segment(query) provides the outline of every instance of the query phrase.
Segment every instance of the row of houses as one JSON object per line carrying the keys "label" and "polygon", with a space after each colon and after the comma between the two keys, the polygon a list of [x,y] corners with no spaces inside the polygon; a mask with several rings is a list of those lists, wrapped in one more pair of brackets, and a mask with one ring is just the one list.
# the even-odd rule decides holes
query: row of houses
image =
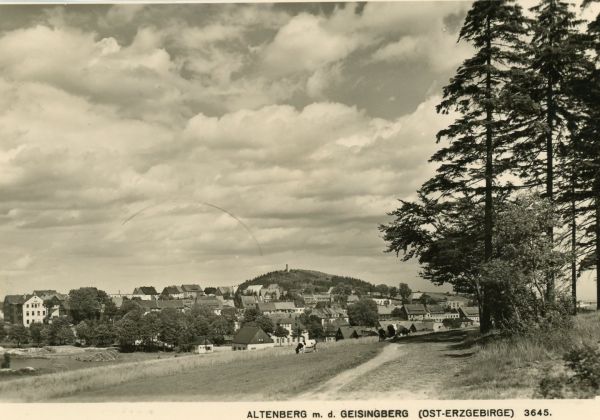
{"label": "row of houses", "polygon": [[4,321],[11,324],[20,324],[26,326],[36,323],[51,322],[52,319],[61,316],[66,315],[69,309],[68,302],[68,296],[60,293],[54,290],[35,290],[32,294],[14,295],[6,295],[3,304],[3,313]]}
{"label": "row of houses", "polygon": [[[34,290],[32,294],[10,295],[5,296],[2,307],[2,313],[4,321],[10,324],[20,324],[26,327],[34,323],[51,323],[54,318],[68,315],[70,310],[69,296],[53,290]],[[217,315],[221,315],[223,308],[234,308],[234,299],[226,299],[222,296],[210,296],[200,295],[192,298],[187,297],[167,300],[159,299],[130,299],[130,302],[137,306],[144,314],[151,312],[159,312],[165,309],[169,308],[184,312],[190,310],[194,305],[207,308]],[[112,300],[119,309],[124,302],[124,298],[119,296],[112,296]]]}
{"label": "row of houses", "polygon": [[442,322],[446,319],[452,319],[467,318],[472,319],[476,322],[479,322],[479,311],[478,307],[471,307],[461,306],[456,309],[450,309],[437,304],[432,304],[428,305],[422,304],[405,304],[397,306],[378,306],[378,319],[383,320],[400,319],[410,321],[429,321]]}
{"label": "row of houses", "polygon": [[230,297],[235,293],[236,287],[234,286],[227,286],[206,288],[206,290],[211,290],[211,293],[206,293],[199,284],[185,284],[180,286],[174,285],[165,287],[160,294],[153,286],[144,286],[136,287],[131,295],[124,295],[118,294],[113,296],[124,296],[141,300],[156,300],[160,298],[175,299],[194,299],[198,297],[209,295],[217,296]]}

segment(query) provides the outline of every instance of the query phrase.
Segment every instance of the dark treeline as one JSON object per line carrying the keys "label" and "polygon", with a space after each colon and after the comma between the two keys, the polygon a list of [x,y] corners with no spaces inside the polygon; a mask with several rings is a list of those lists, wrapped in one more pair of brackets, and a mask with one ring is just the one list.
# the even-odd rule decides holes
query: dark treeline
{"label": "dark treeline", "polygon": [[[421,275],[436,284],[450,283],[458,292],[474,293],[480,306],[482,333],[495,328],[519,330],[545,327],[568,319],[567,314],[576,312],[578,279],[582,272],[600,266],[600,79],[598,55],[600,51],[600,16],[590,23],[578,19],[579,10],[567,2],[556,0],[543,0],[526,12],[513,0],[476,0],[467,15],[457,41],[471,44],[475,53],[464,61],[443,91],[443,99],[436,109],[439,113],[455,115],[453,123],[438,133],[437,140],[441,147],[430,159],[438,165],[437,173],[419,189],[417,201],[401,201],[400,207],[392,213],[394,221],[380,227],[390,251],[402,255],[404,259],[417,258],[423,267]],[[600,309],[600,286],[598,282],[597,299]]]}

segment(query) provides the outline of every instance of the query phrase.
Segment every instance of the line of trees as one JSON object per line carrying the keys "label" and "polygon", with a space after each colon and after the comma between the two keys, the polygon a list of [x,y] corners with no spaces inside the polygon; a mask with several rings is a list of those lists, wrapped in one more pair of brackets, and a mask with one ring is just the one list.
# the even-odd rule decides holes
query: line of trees
{"label": "line of trees", "polygon": [[[459,292],[474,293],[479,303],[483,333],[493,328],[525,328],[548,325],[548,320],[564,320],[564,311],[576,312],[576,285],[582,271],[600,266],[600,118],[600,80],[598,66],[600,46],[600,17],[586,27],[566,1],[542,0],[527,13],[512,0],[478,0],[471,6],[459,35],[459,42],[468,42],[475,54],[464,61],[443,91],[443,98],[437,109],[438,113],[456,115],[455,121],[437,134],[437,141],[445,143],[430,159],[438,165],[437,173],[420,188],[417,201],[402,201],[390,224],[380,226],[390,252],[402,254],[404,259],[417,258],[423,267],[422,275],[436,284],[450,283]],[[570,285],[571,293],[567,303],[565,285]],[[600,309],[600,282],[597,301]]]}
{"label": "line of trees", "polygon": [[124,351],[144,350],[149,351],[170,349],[188,351],[199,337],[207,337],[216,344],[223,344],[226,335],[233,335],[236,316],[234,308],[224,308],[220,316],[215,314],[209,309],[195,304],[189,312],[183,313],[171,308],[166,308],[159,312],[144,313],[138,306],[133,304],[129,306],[124,306],[110,317],[88,310],[85,316],[80,317],[76,324],[75,318],[63,317],[55,318],[48,324],[33,323],[28,328],[22,325],[11,325],[0,331],[1,339],[5,338],[13,342],[19,347],[25,344],[42,345],[53,345],[78,344],[88,346],[111,346],[116,344]]}

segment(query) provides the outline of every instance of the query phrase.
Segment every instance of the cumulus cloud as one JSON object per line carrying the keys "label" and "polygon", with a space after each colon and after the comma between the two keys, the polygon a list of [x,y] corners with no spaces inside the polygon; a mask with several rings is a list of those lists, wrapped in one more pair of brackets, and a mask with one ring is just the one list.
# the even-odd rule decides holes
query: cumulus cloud
{"label": "cumulus cloud", "polygon": [[[451,50],[455,35],[436,30],[447,16],[462,13],[464,4],[436,4],[369,3],[359,10],[355,5],[337,6],[330,13],[261,6],[197,5],[130,8],[126,5],[96,9],[97,23],[89,25],[68,11],[40,16],[19,28],[0,34],[0,238],[0,270],[11,290],[39,287],[42,281],[62,289],[94,283],[112,291],[149,283],[161,284],[197,281],[204,285],[236,283],[286,263],[374,280],[397,282],[398,262],[382,252],[385,246],[376,229],[400,198],[409,198],[433,170],[426,161],[436,147],[434,134],[453,118],[434,113],[439,98],[430,78],[446,78],[452,64],[431,62],[435,41]],[[402,63],[426,65],[431,69],[409,81],[380,77]],[[378,105],[395,95],[404,108],[389,107],[383,115]],[[407,84],[419,86],[413,96],[397,93]],[[417,270],[413,264],[406,273],[412,280]],[[372,102],[362,100],[368,91]]]}

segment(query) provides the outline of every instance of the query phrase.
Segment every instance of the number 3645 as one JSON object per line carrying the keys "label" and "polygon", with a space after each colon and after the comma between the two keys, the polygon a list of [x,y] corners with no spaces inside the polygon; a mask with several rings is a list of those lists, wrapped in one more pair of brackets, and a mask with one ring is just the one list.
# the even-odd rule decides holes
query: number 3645
{"label": "number 3645", "polygon": [[529,417],[541,416],[542,417],[551,416],[550,410],[546,409],[525,409],[524,412],[524,416]]}

